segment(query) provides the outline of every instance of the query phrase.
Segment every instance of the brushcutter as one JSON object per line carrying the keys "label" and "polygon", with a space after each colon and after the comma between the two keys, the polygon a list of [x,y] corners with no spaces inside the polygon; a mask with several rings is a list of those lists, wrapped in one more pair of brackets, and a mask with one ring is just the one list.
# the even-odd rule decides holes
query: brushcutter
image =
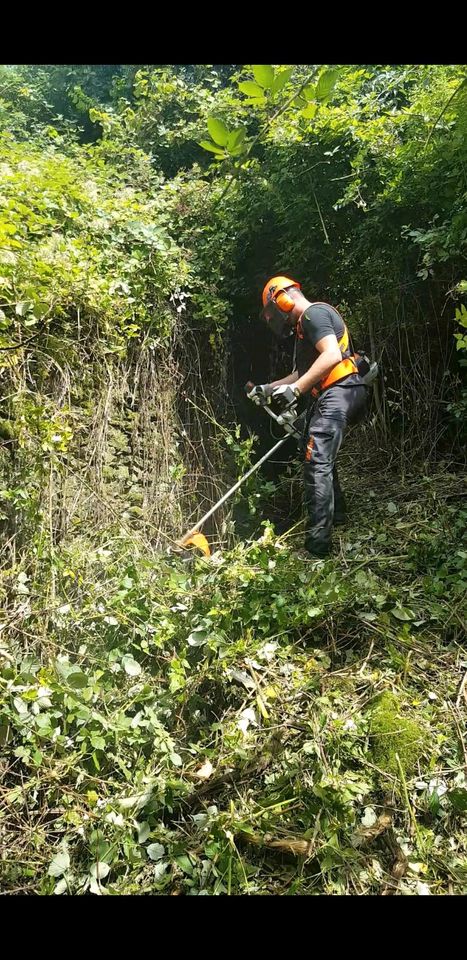
{"label": "brushcutter", "polygon": [[[260,405],[277,424],[287,433],[265,454],[221,497],[217,503],[198,520],[197,524],[188,531],[178,542],[179,547],[197,546],[206,556],[210,556],[210,548],[204,535],[199,532],[199,528],[266,462],[283,446],[291,435],[300,440],[303,430],[302,415],[297,417],[296,404],[293,404],[279,414],[274,413],[269,404],[269,399],[265,397],[259,400],[256,395],[255,402]],[[250,395],[255,384],[248,382],[245,386],[246,394]]]}

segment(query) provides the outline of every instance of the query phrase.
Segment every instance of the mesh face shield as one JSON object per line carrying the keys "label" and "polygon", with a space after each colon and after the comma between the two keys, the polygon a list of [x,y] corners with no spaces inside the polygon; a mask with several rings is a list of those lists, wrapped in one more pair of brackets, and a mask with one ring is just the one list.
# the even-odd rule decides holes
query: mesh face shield
{"label": "mesh face shield", "polygon": [[290,314],[280,309],[272,298],[260,312],[260,317],[267,325],[275,337],[280,341],[284,341],[294,334],[294,328],[290,321]]}

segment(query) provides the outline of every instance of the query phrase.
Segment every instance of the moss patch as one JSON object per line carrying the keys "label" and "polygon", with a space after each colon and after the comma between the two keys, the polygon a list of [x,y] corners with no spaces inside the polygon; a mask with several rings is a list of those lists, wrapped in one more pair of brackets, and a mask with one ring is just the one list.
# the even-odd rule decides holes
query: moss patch
{"label": "moss patch", "polygon": [[375,763],[382,769],[399,777],[400,770],[397,763],[396,754],[398,754],[402,768],[405,774],[411,774],[427,746],[427,733],[418,721],[402,713],[402,707],[396,695],[388,691],[379,696],[371,711],[370,730],[370,748]]}

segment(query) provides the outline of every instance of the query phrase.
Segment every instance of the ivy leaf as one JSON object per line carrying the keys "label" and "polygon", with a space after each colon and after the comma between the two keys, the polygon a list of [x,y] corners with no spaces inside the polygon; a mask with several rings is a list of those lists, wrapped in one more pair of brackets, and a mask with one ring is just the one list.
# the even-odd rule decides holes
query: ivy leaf
{"label": "ivy leaf", "polygon": [[154,869],[154,877],[156,881],[160,880],[166,872],[169,865],[167,861],[163,863],[157,863]]}
{"label": "ivy leaf", "polygon": [[193,865],[191,861],[187,855],[180,855],[182,856],[175,857],[175,861],[184,873],[190,876],[193,874]]}
{"label": "ivy leaf", "polygon": [[67,674],[66,679],[67,684],[74,689],[84,689],[88,684],[88,679],[84,673],[79,669],[73,669]]}
{"label": "ivy leaf", "polygon": [[58,882],[53,891],[54,895],[61,895],[66,892],[68,888],[68,884],[66,880],[64,878]]}
{"label": "ivy leaf", "polygon": [[318,606],[316,606],[308,608],[307,613],[308,617],[313,618],[319,616],[323,613],[323,608]]}
{"label": "ivy leaf", "polygon": [[22,715],[27,714],[28,712],[27,704],[19,697],[15,697],[13,700],[13,703],[18,713]]}
{"label": "ivy leaf", "polygon": [[29,312],[33,305],[31,301],[24,301],[16,303],[15,311],[18,316],[23,317]]}
{"label": "ivy leaf", "polygon": [[412,611],[407,608],[401,607],[397,607],[391,610],[392,615],[397,619],[403,621],[410,621],[414,619],[415,615]]}
{"label": "ivy leaf", "polygon": [[159,843],[154,843],[149,845],[146,849],[148,857],[152,860],[155,861],[161,860],[165,853],[165,849],[163,845]]}
{"label": "ivy leaf", "polygon": [[149,837],[150,833],[150,828],[149,823],[145,821],[137,824],[138,834],[138,844],[144,844]]}
{"label": "ivy leaf", "polygon": [[263,88],[256,83],[252,81],[245,81],[238,84],[240,91],[245,94],[249,97],[258,98],[264,99]]}
{"label": "ivy leaf", "polygon": [[203,149],[210,151],[218,155],[224,155],[225,151],[220,147],[210,141],[200,141],[199,144]]}
{"label": "ivy leaf", "polygon": [[289,80],[293,72],[294,67],[290,67],[280,72],[275,75],[271,89],[272,96],[280,91],[285,85]]}
{"label": "ivy leaf", "polygon": [[315,95],[317,100],[326,100],[330,95],[334,87],[340,72],[338,68],[333,68],[324,71],[320,76],[317,83]]}
{"label": "ivy leaf", "polygon": [[131,677],[135,677],[139,675],[142,669],[139,663],[130,655],[125,655],[122,659],[122,664],[126,673]]}
{"label": "ivy leaf", "polygon": [[110,871],[110,865],[102,861],[98,861],[92,865],[90,871],[90,875],[93,879],[98,880],[105,879]]}
{"label": "ivy leaf", "polygon": [[213,141],[223,147],[226,145],[229,137],[229,131],[223,121],[213,117],[208,117],[207,124],[209,133]]}
{"label": "ivy leaf", "polygon": [[312,119],[315,115],[318,108],[318,105],[315,103],[309,103],[305,108],[301,110],[301,114],[304,118],[308,119]]}
{"label": "ivy leaf", "polygon": [[69,855],[67,851],[61,851],[60,853],[56,854],[51,863],[48,870],[48,875],[52,877],[60,877],[69,869],[70,863]]}
{"label": "ivy leaf", "polygon": [[256,81],[262,88],[271,89],[273,84],[275,75],[273,67],[269,65],[253,65],[253,73]]}

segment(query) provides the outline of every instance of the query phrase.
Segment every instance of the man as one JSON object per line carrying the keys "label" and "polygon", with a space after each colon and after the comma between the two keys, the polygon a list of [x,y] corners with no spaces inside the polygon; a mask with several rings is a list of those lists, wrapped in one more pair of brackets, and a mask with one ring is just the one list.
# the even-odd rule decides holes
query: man
{"label": "man", "polygon": [[308,518],[305,548],[314,557],[325,557],[331,550],[332,524],[345,521],[345,502],[339,483],[335,462],[346,428],[362,420],[367,410],[367,389],[358,372],[353,353],[349,348],[349,336],[345,323],[336,309],[325,303],[309,301],[302,293],[300,283],[284,276],[277,276],[268,281],[262,294],[263,306],[262,316],[276,337],[284,339],[295,334],[294,371],[287,376],[269,384],[255,386],[248,396],[259,402],[266,402],[273,397],[284,409],[304,396],[311,407],[311,396],[317,397],[317,402],[307,418],[303,445],[305,496]]}

